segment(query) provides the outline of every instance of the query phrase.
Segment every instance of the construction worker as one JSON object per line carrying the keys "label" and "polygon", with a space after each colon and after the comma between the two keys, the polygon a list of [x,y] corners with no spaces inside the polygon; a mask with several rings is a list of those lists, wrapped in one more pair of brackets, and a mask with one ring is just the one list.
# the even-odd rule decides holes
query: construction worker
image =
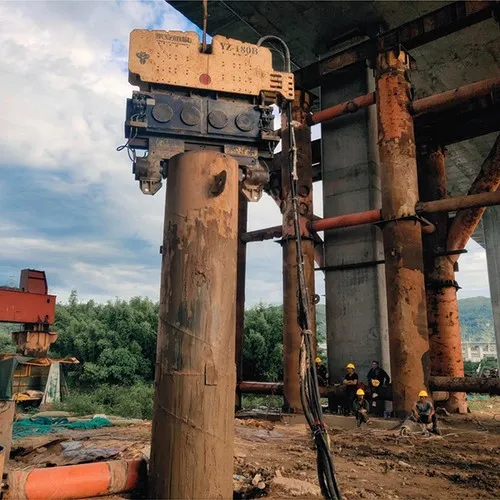
{"label": "construction worker", "polygon": [[437,417],[434,408],[433,404],[428,398],[428,394],[426,390],[421,390],[419,393],[419,399],[412,410],[412,415],[411,419],[421,424],[427,429],[428,424],[432,423],[432,432],[439,435],[441,434],[437,426]]}
{"label": "construction worker", "polygon": [[329,384],[327,382],[328,378],[328,374],[326,366],[322,363],[322,361],[320,357],[316,357],[315,360],[317,376],[318,380],[318,384],[325,387]]}
{"label": "construction worker", "polygon": [[346,367],[347,372],[344,378],[343,383],[346,387],[346,396],[344,406],[344,411],[345,415],[349,415],[352,409],[353,402],[356,398],[356,393],[358,382],[359,377],[355,371],[355,365],[352,363],[348,363]]}
{"label": "construction worker", "polygon": [[370,424],[368,415],[369,405],[368,401],[365,398],[365,393],[363,389],[358,389],[356,392],[356,397],[352,404],[352,408],[357,421],[357,426],[360,427],[364,423]]}
{"label": "construction worker", "polygon": [[384,416],[384,401],[380,400],[377,391],[380,385],[380,381],[377,379],[368,380],[371,387],[371,396],[370,413],[376,416]]}
{"label": "construction worker", "polygon": [[373,381],[378,380],[380,385],[384,386],[389,384],[390,378],[386,371],[380,367],[378,361],[374,360],[372,363],[372,367],[369,371],[367,377],[369,384],[370,388],[374,388]]}

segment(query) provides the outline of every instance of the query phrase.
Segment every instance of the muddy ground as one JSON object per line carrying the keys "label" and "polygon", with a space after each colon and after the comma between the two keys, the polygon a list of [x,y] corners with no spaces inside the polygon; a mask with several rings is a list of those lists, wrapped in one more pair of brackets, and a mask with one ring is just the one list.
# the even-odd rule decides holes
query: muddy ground
{"label": "muddy ground", "polygon": [[[345,499],[491,499],[500,498],[500,398],[494,398],[476,406],[476,411],[464,417],[452,416],[441,418],[442,436],[424,437],[420,432],[401,437],[396,422],[378,421],[373,426],[357,429],[347,418],[332,416],[327,417],[333,455],[340,487]],[[235,467],[234,472],[235,498],[254,498],[260,496],[271,498],[314,498],[320,496],[315,469],[315,454],[306,425],[299,419],[274,422],[250,418],[235,420]],[[67,440],[82,441],[82,448],[99,459],[136,458],[149,455],[151,422],[135,422],[131,424],[91,431],[66,431],[60,434],[14,440],[12,468],[26,468],[77,463],[83,459],[77,456],[70,459],[62,456],[62,448]]]}

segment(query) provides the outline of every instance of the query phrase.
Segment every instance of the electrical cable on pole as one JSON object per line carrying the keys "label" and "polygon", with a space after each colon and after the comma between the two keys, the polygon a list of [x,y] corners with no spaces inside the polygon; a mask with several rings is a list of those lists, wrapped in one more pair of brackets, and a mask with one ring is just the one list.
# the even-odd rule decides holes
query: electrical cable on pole
{"label": "electrical cable on pole", "polygon": [[[305,278],[304,261],[299,221],[297,161],[297,151],[292,113],[292,101],[287,101],[285,110],[288,124],[289,143],[288,166],[292,198],[297,260],[298,288],[298,320],[302,333],[302,338],[299,358],[300,374],[300,395],[305,416],[314,438],[317,451],[317,467],[319,484],[324,498],[328,500],[341,500],[341,494],[335,476],[335,469],[329,446],[329,439],[323,417],[314,356],[313,336],[311,331],[310,304],[310,297]],[[280,43],[284,48],[286,71],[291,72],[290,53],[289,48],[283,40],[278,37],[272,35],[263,37],[256,44],[260,46],[265,41],[274,40]]]}

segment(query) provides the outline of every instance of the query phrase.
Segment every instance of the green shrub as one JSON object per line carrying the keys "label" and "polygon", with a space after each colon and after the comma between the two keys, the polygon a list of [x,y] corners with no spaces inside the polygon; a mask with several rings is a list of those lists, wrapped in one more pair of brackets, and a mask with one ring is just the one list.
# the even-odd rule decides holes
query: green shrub
{"label": "green shrub", "polygon": [[266,395],[260,396],[248,394],[244,394],[242,397],[242,409],[256,409],[260,407],[265,407],[268,409],[281,409],[284,403],[283,397],[275,395]]}
{"label": "green shrub", "polygon": [[87,389],[73,389],[69,395],[60,403],[57,405],[57,409],[66,411],[80,415],[104,414],[131,418],[148,419],[152,419],[153,396],[154,390],[151,384],[139,382],[130,387],[111,385],[103,385],[92,391]]}

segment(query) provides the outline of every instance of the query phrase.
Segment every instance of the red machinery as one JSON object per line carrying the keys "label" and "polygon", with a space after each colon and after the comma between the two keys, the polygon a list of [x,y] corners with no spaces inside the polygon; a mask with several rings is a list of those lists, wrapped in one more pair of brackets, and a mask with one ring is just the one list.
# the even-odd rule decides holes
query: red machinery
{"label": "red machinery", "polygon": [[27,269],[21,271],[19,288],[7,287],[0,287],[0,322],[9,323],[20,323],[24,325],[22,331],[13,333],[13,337],[17,344],[19,352],[26,356],[45,357],[51,344],[57,339],[57,334],[49,331],[55,320],[55,312],[56,296],[48,294],[47,280],[44,271]]}

